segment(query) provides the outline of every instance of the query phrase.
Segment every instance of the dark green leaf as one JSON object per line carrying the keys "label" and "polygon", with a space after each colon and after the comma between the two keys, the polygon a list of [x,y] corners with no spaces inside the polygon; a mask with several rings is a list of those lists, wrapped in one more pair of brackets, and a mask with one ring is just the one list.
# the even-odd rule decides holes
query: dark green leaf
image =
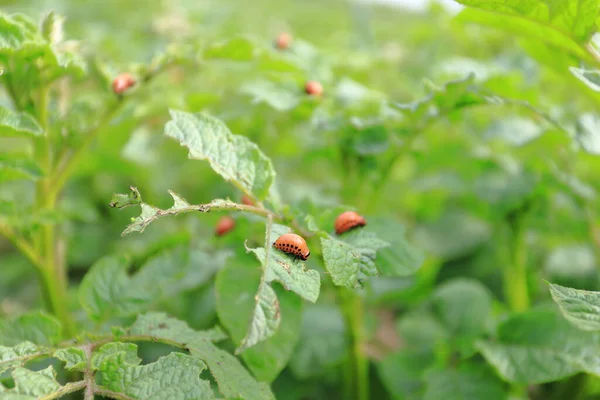
{"label": "dark green leaf", "polygon": [[585,372],[596,374],[599,368],[599,361],[595,356],[600,350],[600,336],[596,334],[585,332],[573,326],[554,310],[540,310],[514,315],[503,322],[498,328],[498,337],[496,341],[478,341],[477,347],[486,359],[504,379],[512,383],[543,383],[562,379],[580,372]]}
{"label": "dark green leaf", "polygon": [[[277,330],[273,336],[243,351],[241,355],[247,366],[259,380],[269,382],[273,381],[289,361],[298,338],[299,332],[302,301],[295,295],[278,289],[277,296],[279,302],[281,321]],[[253,297],[256,293],[256,288],[260,283],[260,270],[248,265],[233,263],[221,270],[217,275],[216,286],[217,311],[222,324],[230,333],[235,344],[239,346],[246,336],[248,328],[248,322],[253,314]]]}
{"label": "dark green leaf", "polygon": [[181,346],[189,349],[191,355],[205,362],[218,384],[222,394],[228,398],[240,398],[248,400],[265,400],[274,399],[273,395],[267,385],[255,381],[234,356],[216,347],[204,333],[195,331],[184,322],[171,318],[161,313],[149,313],[138,317],[136,322],[129,330],[129,335],[141,335],[174,342]]}
{"label": "dark green leaf", "polygon": [[200,373],[206,366],[203,362],[193,357],[179,353],[173,353],[159,358],[156,362],[144,365],[138,365],[141,360],[136,358],[136,346],[132,345],[127,349],[122,349],[115,351],[111,347],[109,354],[103,355],[104,348],[113,344],[109,343],[100,348],[97,352],[101,355],[101,362],[97,363],[99,385],[111,391],[124,394],[133,399],[162,399],[166,400],[177,399],[211,399],[215,397],[210,387],[210,383],[199,378]]}
{"label": "dark green leaf", "polygon": [[440,399],[455,400],[479,400],[483,398],[493,400],[506,400],[508,396],[507,390],[499,379],[486,370],[484,366],[471,364],[466,364],[457,369],[441,369],[430,371],[426,377],[427,386],[423,400],[436,400]]}

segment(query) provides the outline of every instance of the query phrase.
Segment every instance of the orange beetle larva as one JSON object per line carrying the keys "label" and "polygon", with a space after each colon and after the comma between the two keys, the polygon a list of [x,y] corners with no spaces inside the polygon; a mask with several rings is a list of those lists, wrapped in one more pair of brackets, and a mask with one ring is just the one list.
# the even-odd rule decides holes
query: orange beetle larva
{"label": "orange beetle larva", "polygon": [[335,223],[335,230],[338,235],[343,233],[354,228],[364,226],[366,225],[366,221],[364,217],[353,211],[348,211],[341,214],[336,218]]}
{"label": "orange beetle larva", "polygon": [[234,229],[235,225],[235,221],[232,217],[228,216],[225,216],[218,220],[215,230],[215,235],[218,236],[222,236]]}
{"label": "orange beetle larva", "polygon": [[134,78],[131,74],[127,73],[122,73],[115,78],[112,83],[112,88],[114,92],[119,95],[123,93],[128,89],[133,86],[136,82]]}
{"label": "orange beetle larva", "polygon": [[283,32],[284,33],[280,33],[276,39],[275,44],[276,48],[283,50],[288,49],[291,43],[292,39],[291,35],[287,33]]}
{"label": "orange beetle larva", "polygon": [[300,236],[292,233],[288,233],[281,236],[277,239],[273,245],[277,249],[286,253],[292,254],[303,260],[307,260],[310,254],[310,252],[305,240]]}
{"label": "orange beetle larva", "polygon": [[255,205],[253,201],[249,196],[244,194],[241,199],[242,204],[250,206],[254,206]]}
{"label": "orange beetle larva", "polygon": [[305,85],[305,90],[306,94],[313,96],[318,96],[322,95],[323,91],[323,87],[320,82],[314,81],[307,81]]}

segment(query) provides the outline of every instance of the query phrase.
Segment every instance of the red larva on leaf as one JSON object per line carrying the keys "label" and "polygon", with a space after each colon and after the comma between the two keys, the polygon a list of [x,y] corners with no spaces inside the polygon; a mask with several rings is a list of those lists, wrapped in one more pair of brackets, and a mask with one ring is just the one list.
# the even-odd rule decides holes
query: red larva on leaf
{"label": "red larva on leaf", "polygon": [[284,50],[289,48],[291,44],[292,40],[292,36],[290,34],[283,32],[278,35],[275,41],[275,47],[280,50]]}
{"label": "red larva on leaf", "polygon": [[253,201],[249,196],[244,194],[241,199],[242,204],[249,206],[253,206],[255,205]]}
{"label": "red larva on leaf", "polygon": [[292,254],[303,260],[307,260],[310,254],[310,251],[307,245],[305,240],[300,236],[292,233],[288,233],[279,237],[275,242],[273,246],[279,250],[286,253]]}
{"label": "red larva on leaf", "polygon": [[220,218],[216,226],[215,231],[215,235],[218,236],[222,236],[228,233],[234,229],[235,225],[235,221],[232,217],[228,216],[225,216]]}
{"label": "red larva on leaf", "polygon": [[123,93],[135,84],[136,82],[134,78],[131,74],[127,73],[122,73],[115,78],[112,83],[112,88],[115,94],[119,95]]}
{"label": "red larva on leaf", "polygon": [[335,230],[338,235],[357,227],[361,227],[366,225],[366,221],[364,217],[353,211],[348,211],[341,214],[336,218],[335,223]]}
{"label": "red larva on leaf", "polygon": [[323,92],[323,87],[319,82],[315,81],[307,81],[305,85],[305,93],[312,96],[321,96]]}

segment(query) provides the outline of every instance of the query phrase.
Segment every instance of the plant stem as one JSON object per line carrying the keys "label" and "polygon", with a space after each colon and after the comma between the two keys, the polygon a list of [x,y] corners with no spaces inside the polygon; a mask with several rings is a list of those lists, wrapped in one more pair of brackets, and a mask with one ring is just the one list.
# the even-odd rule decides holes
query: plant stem
{"label": "plant stem", "polygon": [[[36,242],[36,252],[39,256],[41,264],[41,283],[47,308],[52,313],[61,321],[65,335],[69,336],[74,333],[71,319],[67,307],[67,303],[65,295],[67,290],[67,274],[60,261],[56,259],[55,248],[55,227],[53,223],[42,223]],[[50,87],[46,86],[40,90],[39,99],[36,110],[39,121],[44,130],[44,136],[37,139],[35,147],[35,156],[46,172],[46,177],[40,179],[36,186],[36,212],[53,212],[56,205],[56,197],[51,194],[51,187],[53,163],[51,151],[50,129],[48,121],[48,112]]]}
{"label": "plant stem", "polygon": [[504,284],[505,296],[511,311],[520,312],[526,311],[529,307],[530,303],[527,281],[527,272],[526,263],[527,259],[525,237],[525,231],[523,228],[523,218],[524,214],[520,212],[509,214],[508,219],[510,229],[509,234],[509,244],[508,248],[509,254],[508,261],[504,268]]}
{"label": "plant stem", "polygon": [[345,288],[340,288],[338,292],[342,304],[342,308],[348,331],[348,337],[350,342],[351,356],[344,372],[345,386],[351,388],[351,396],[346,398],[353,397],[358,400],[365,400],[369,399],[369,362],[363,350],[364,336],[363,328],[364,314],[364,305],[360,296],[353,291]]}

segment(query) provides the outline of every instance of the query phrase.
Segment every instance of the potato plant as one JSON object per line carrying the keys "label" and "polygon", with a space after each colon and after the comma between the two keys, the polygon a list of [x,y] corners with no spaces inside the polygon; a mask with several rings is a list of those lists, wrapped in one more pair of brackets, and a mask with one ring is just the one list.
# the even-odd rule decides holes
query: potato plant
{"label": "potato plant", "polygon": [[207,3],[188,0],[143,5],[131,0],[101,3],[51,0],[7,2],[0,14],[0,399],[357,399],[463,400],[542,399],[594,399],[600,397],[600,273],[599,183],[600,156],[600,0],[458,0],[464,7],[455,16],[434,3],[421,15],[389,6],[328,0],[309,2],[259,0],[251,5],[233,0]]}

